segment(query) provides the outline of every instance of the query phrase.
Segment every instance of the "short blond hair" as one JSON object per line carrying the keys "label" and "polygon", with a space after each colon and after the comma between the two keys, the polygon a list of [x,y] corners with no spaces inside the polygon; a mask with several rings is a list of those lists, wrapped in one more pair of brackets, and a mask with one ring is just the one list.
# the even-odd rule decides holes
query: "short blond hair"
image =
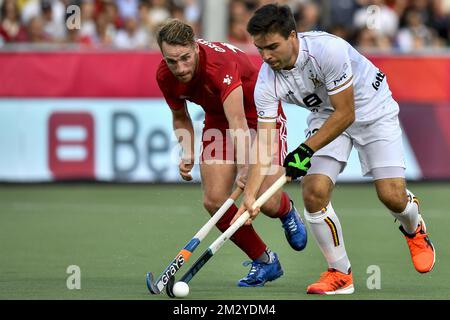
{"label": "short blond hair", "polygon": [[191,26],[185,23],[178,19],[171,19],[162,25],[157,34],[157,41],[160,48],[162,48],[162,43],[165,42],[170,45],[181,45],[183,46],[194,45],[195,41],[195,37],[194,32]]}

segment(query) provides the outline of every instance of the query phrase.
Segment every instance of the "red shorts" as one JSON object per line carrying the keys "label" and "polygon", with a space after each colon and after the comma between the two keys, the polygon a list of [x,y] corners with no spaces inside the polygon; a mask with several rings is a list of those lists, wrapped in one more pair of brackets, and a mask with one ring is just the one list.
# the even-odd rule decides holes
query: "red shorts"
{"label": "red shorts", "polygon": [[[200,157],[200,163],[212,164],[216,161],[222,163],[222,162],[233,164],[243,161],[240,155],[236,155],[234,149],[233,142],[228,129],[221,129],[208,127],[204,127],[202,134],[202,147]],[[282,165],[285,157],[287,154],[287,136],[286,119],[284,113],[281,112],[277,119],[277,131],[276,150],[274,155],[273,164]],[[256,134],[256,127],[250,127],[251,136],[252,142]],[[244,137],[237,139],[239,143],[243,143]]]}

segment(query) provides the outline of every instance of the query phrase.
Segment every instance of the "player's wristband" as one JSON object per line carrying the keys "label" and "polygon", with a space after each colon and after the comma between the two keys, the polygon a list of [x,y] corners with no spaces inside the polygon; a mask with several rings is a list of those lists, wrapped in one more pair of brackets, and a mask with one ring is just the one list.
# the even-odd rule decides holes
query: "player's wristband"
{"label": "player's wristband", "polygon": [[309,146],[304,143],[303,143],[297,148],[300,149],[304,152],[305,156],[306,154],[310,159],[313,156],[314,152]]}

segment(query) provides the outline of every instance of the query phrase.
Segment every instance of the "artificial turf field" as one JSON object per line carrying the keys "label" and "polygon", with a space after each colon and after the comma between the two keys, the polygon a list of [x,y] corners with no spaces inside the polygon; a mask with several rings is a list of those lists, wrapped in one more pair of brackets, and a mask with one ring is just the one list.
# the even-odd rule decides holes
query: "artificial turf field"
{"label": "artificial turf field", "polygon": [[[168,300],[167,295],[149,296],[145,283],[145,273],[152,270],[157,277],[178,252],[207,220],[208,216],[202,207],[201,185],[116,185],[94,184],[57,184],[53,185],[0,185],[0,299],[124,299]],[[345,244],[352,264],[356,293],[346,296],[310,296],[305,293],[306,286],[316,280],[326,268],[326,264],[311,234],[306,249],[301,252],[294,252],[286,242],[280,222],[261,215],[254,223],[258,232],[272,250],[278,253],[285,272],[284,276],[262,288],[238,288],[235,282],[249,271],[240,264],[247,259],[229,240],[191,281],[189,299],[224,300],[245,300],[359,299],[450,299],[450,184],[438,183],[415,183],[408,186],[421,199],[421,208],[437,253],[436,266],[429,274],[419,274],[413,269],[406,243],[392,217],[377,200],[373,186],[369,184],[351,185],[338,185],[332,201],[344,229]],[[66,271],[69,265],[78,265],[81,271],[81,289],[69,290],[65,284],[69,275]],[[178,279],[219,234],[215,228],[196,250],[190,260],[177,274]],[[368,266],[379,266],[381,273],[381,288],[369,290],[366,283],[371,274],[367,273]],[[299,187],[292,184],[285,188],[294,199],[303,217]]]}

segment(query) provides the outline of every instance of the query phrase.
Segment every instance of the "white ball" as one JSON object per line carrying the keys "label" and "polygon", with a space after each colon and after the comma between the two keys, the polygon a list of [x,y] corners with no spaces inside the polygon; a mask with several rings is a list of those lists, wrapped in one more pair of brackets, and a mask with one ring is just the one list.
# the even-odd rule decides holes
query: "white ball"
{"label": "white ball", "polygon": [[173,292],[176,297],[186,297],[189,293],[189,287],[187,283],[181,281],[176,283],[175,284],[173,288]]}

